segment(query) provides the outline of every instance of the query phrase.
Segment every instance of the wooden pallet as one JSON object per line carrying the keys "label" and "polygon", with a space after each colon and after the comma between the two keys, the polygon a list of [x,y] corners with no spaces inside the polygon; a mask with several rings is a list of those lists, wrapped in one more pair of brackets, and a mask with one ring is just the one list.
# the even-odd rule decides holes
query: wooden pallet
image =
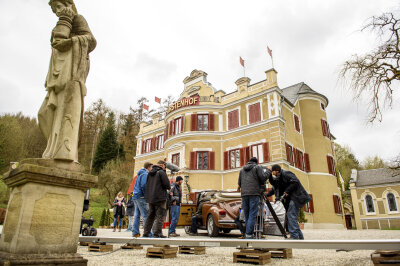
{"label": "wooden pallet", "polygon": [[90,243],[88,247],[88,251],[97,252],[106,252],[113,251],[113,245],[107,245],[104,243]]}
{"label": "wooden pallet", "polygon": [[172,247],[168,245],[163,245],[165,246],[160,245],[156,245],[153,247],[149,247],[147,250],[146,257],[151,257],[149,258],[156,257],[163,259],[170,258],[175,258],[177,255],[178,247]]}
{"label": "wooden pallet", "polygon": [[82,246],[87,246],[93,242],[79,242],[79,245]]}
{"label": "wooden pallet", "polygon": [[191,254],[198,255],[205,254],[206,252],[206,247],[190,246],[179,246],[179,254]]}
{"label": "wooden pallet", "polygon": [[371,254],[371,259],[375,266],[376,265],[400,265],[400,250],[378,250]]}
{"label": "wooden pallet", "polygon": [[271,262],[271,254],[269,251],[257,249],[243,249],[239,252],[234,252],[233,255],[233,262],[236,263],[254,263],[259,265],[263,265]]}
{"label": "wooden pallet", "polygon": [[282,249],[269,249],[267,250],[271,252],[271,257],[274,258],[279,258],[288,259],[293,257],[292,253],[292,249],[290,248],[284,248]]}
{"label": "wooden pallet", "polygon": [[144,249],[142,248],[144,247],[139,244],[128,243],[126,244],[122,246],[121,245],[121,249],[135,249],[139,250]]}

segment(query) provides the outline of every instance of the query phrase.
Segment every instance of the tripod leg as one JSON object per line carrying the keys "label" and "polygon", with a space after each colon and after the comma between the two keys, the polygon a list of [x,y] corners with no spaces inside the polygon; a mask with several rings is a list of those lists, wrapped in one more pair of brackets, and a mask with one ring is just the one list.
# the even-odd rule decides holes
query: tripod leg
{"label": "tripod leg", "polygon": [[284,235],[284,238],[287,238],[286,232],[280,221],[277,216],[273,208],[272,207],[272,206],[268,199],[266,199],[266,202],[267,206],[269,209],[276,223],[282,234],[283,237]]}

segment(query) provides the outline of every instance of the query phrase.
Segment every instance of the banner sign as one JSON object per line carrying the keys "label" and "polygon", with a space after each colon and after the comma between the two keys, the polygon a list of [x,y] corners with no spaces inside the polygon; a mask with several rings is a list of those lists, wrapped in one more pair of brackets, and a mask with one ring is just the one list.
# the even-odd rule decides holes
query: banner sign
{"label": "banner sign", "polygon": [[171,105],[168,108],[167,114],[173,111],[174,111],[183,107],[190,106],[199,105],[199,96],[194,96],[192,97],[184,98],[180,100],[175,102]]}

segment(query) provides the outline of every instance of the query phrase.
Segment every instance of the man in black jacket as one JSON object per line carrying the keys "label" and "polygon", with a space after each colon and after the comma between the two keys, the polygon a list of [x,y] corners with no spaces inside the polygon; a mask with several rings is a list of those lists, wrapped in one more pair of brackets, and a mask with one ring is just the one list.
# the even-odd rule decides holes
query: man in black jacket
{"label": "man in black jacket", "polygon": [[281,168],[279,165],[272,165],[272,173],[275,177],[269,176],[269,182],[273,187],[266,195],[267,197],[271,196],[275,193],[275,199],[281,201],[284,205],[286,209],[288,221],[288,228],[290,235],[290,239],[304,239],[303,235],[299,227],[297,219],[300,208],[305,204],[311,200],[311,198],[302,185],[299,180],[292,172],[283,170]]}
{"label": "man in black jacket", "polygon": [[170,188],[170,183],[168,179],[167,175],[165,171],[166,167],[166,163],[161,160],[156,164],[158,165],[153,165],[152,170],[148,174],[146,185],[146,192],[145,197],[146,201],[149,205],[149,211],[148,216],[145,222],[144,229],[143,237],[149,237],[150,232],[153,227],[153,234],[155,238],[166,238],[162,234],[162,226],[166,216],[167,206],[167,200],[168,194],[167,192]]}
{"label": "man in black jacket", "polygon": [[180,213],[180,208],[182,196],[181,191],[181,186],[183,182],[183,178],[179,175],[176,179],[175,184],[174,182],[171,186],[170,194],[171,198],[171,204],[172,204],[170,209],[171,219],[171,224],[169,230],[169,236],[171,237],[175,237],[180,236],[180,235],[176,233],[176,226],[179,219]]}
{"label": "man in black jacket", "polygon": [[253,238],[254,228],[256,218],[262,193],[265,191],[265,184],[268,177],[271,176],[271,172],[269,169],[265,169],[257,165],[259,160],[255,157],[252,157],[249,161],[243,168],[240,172],[238,182],[238,190],[241,191],[242,203],[242,211],[244,211],[246,228],[245,237],[247,239]]}

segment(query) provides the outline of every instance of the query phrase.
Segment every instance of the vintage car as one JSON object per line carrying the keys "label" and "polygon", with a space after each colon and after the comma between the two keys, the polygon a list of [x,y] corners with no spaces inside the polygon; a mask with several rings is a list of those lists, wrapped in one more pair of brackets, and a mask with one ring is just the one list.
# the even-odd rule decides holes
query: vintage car
{"label": "vintage car", "polygon": [[222,191],[202,191],[197,193],[195,201],[193,199],[194,204],[182,204],[180,218],[178,222],[178,226],[185,226],[185,231],[188,232],[190,228],[192,220],[192,214],[196,212],[199,206],[202,202],[202,220],[198,228],[201,229],[207,230],[209,236],[214,237],[218,236],[220,232],[229,233],[232,229],[238,229],[234,221],[238,214],[241,206],[241,198],[240,193],[236,192]]}

